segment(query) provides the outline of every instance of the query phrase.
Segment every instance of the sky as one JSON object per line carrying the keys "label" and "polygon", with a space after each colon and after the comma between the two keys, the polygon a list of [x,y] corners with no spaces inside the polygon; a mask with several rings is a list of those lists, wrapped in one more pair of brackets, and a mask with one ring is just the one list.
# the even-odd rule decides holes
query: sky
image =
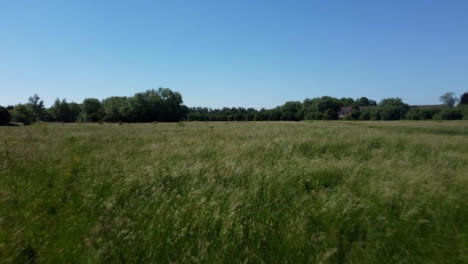
{"label": "sky", "polygon": [[0,0],[0,105],[12,105],[26,102],[29,96],[37,93],[49,107],[57,97],[77,102],[90,97],[101,99],[111,96],[131,96],[137,92],[164,87],[180,92],[186,105],[210,107],[238,106],[260,108],[271,108],[289,101],[297,101],[327,95],[341,98],[366,96],[377,101],[387,97],[399,97],[409,104],[436,104],[441,94],[451,91],[459,95],[468,90],[468,1],[464,0],[295,0],[282,1],[268,0],[231,0],[103,1],[48,1]]}

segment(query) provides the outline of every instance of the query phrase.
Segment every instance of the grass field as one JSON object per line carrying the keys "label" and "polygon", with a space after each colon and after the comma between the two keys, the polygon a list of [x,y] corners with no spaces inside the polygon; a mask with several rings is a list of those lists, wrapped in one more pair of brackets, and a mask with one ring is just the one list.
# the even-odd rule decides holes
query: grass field
{"label": "grass field", "polygon": [[468,121],[424,122],[210,122],[135,124],[52,124],[40,123],[25,127],[0,127],[0,263],[199,263],[468,263]]}

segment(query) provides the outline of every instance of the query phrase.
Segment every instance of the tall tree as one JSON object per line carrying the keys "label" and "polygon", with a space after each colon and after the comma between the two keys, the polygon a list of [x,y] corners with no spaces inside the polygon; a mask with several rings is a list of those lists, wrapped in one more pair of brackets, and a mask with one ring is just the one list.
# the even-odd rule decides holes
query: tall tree
{"label": "tall tree", "polygon": [[340,101],[343,107],[344,106],[351,106],[355,104],[355,101],[351,98],[341,98]]}
{"label": "tall tree", "polygon": [[83,101],[82,109],[82,113],[83,121],[88,122],[93,122],[102,121],[102,115],[103,117],[101,104],[99,100],[94,98],[88,98]]}
{"label": "tall tree", "polygon": [[36,121],[34,115],[31,110],[31,108],[26,105],[22,104],[18,104],[20,105],[16,105],[12,111],[12,119],[13,121],[23,123],[24,125],[28,125],[35,122]]}
{"label": "tall tree", "polygon": [[102,102],[102,107],[105,121],[111,122],[130,121],[129,110],[130,110],[127,97],[120,97],[115,96],[104,99]]}
{"label": "tall tree", "polygon": [[53,121],[62,122],[76,122],[81,111],[81,109],[79,105],[73,102],[69,103],[65,100],[67,99],[60,100],[57,98],[54,103],[49,110],[51,117]]}
{"label": "tall tree", "polygon": [[455,93],[451,92],[447,92],[440,97],[440,101],[444,104],[449,106],[452,107],[457,103],[458,99],[455,95]]}
{"label": "tall tree", "polygon": [[43,101],[40,98],[37,94],[33,94],[35,95],[31,97],[29,97],[28,102],[26,105],[29,109],[33,116],[33,120],[36,121],[44,120],[46,112]]}
{"label": "tall tree", "polygon": [[353,105],[354,106],[375,106],[377,105],[376,101],[368,99],[367,97],[360,97],[362,98],[357,99]]}
{"label": "tall tree", "polygon": [[408,111],[409,111],[409,105],[403,102],[401,98],[387,98],[382,100],[379,104],[379,113],[382,120],[396,120],[403,119]]}
{"label": "tall tree", "polygon": [[302,106],[301,102],[297,101],[289,101],[284,104],[281,108],[282,113],[281,114],[281,120],[288,120],[297,121],[302,119]]}
{"label": "tall tree", "polygon": [[464,93],[460,96],[460,104],[468,104],[468,92],[466,92]]}
{"label": "tall tree", "polygon": [[7,108],[0,106],[0,125],[8,125],[11,120],[11,116]]}

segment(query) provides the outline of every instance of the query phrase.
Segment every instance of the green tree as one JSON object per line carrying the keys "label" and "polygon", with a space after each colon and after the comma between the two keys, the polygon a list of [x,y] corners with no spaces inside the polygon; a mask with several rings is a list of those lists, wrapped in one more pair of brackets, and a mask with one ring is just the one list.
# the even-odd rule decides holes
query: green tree
{"label": "green tree", "polygon": [[457,103],[458,99],[455,95],[455,93],[451,92],[447,92],[440,97],[440,101],[444,104],[448,106],[452,107]]}
{"label": "green tree", "polygon": [[65,100],[61,101],[57,98],[54,103],[49,110],[50,113],[53,121],[61,122],[65,122],[67,117],[69,113],[69,109],[68,105]]}
{"label": "green tree", "polygon": [[13,121],[23,123],[24,125],[28,125],[34,122],[35,122],[35,117],[30,108],[23,104],[20,104],[15,106],[14,110],[12,110],[12,119]]}
{"label": "green tree", "polygon": [[318,113],[319,112],[324,113],[328,110],[333,110],[333,112],[338,112],[341,106],[342,106],[339,100],[333,97],[327,96],[323,96],[317,101],[317,105],[316,105]]}
{"label": "green tree", "polygon": [[255,116],[255,120],[258,121],[267,121],[269,117],[268,109],[267,111],[265,108],[261,108],[263,109],[260,109],[260,111],[256,112]]}
{"label": "green tree", "polygon": [[281,113],[282,111],[280,118],[281,120],[285,120],[298,121],[302,119],[302,106],[301,102],[297,101],[289,101],[284,104],[281,108]]}
{"label": "green tree", "polygon": [[86,122],[96,122],[101,121],[103,116],[101,103],[98,99],[92,98],[88,98],[83,101],[82,108],[82,120]]}
{"label": "green tree", "polygon": [[406,115],[406,119],[411,120],[422,120],[433,119],[434,115],[441,111],[437,108],[411,108]]}
{"label": "green tree", "polygon": [[401,98],[387,98],[382,100],[379,104],[380,118],[383,120],[399,120],[404,118],[406,114],[409,110],[409,105],[403,102]]}
{"label": "green tree", "polygon": [[381,118],[381,110],[378,108],[374,108],[376,109],[371,109],[370,112],[370,120],[380,120]]}
{"label": "green tree", "polygon": [[162,112],[160,118],[161,121],[171,122],[175,122],[183,120],[184,114],[184,109],[182,106],[183,101],[180,93],[172,91],[168,88],[159,88],[158,91],[163,101],[162,106],[163,111]]}
{"label": "green tree", "polygon": [[361,116],[361,111],[358,109],[353,109],[348,116],[350,120],[359,120],[360,114]]}
{"label": "green tree", "polygon": [[272,121],[276,121],[280,120],[281,116],[281,109],[278,107],[275,108],[270,110],[269,113],[269,120]]}
{"label": "green tree", "polygon": [[436,118],[438,117],[443,120],[456,120],[463,119],[463,113],[458,109],[453,108],[449,108],[447,109],[443,109]]}
{"label": "green tree", "polygon": [[67,99],[60,100],[57,98],[54,103],[49,110],[49,112],[51,116],[51,121],[64,122],[76,122],[81,111],[81,109],[79,105],[73,102],[69,103],[65,100]]}
{"label": "green tree", "polygon": [[131,121],[130,114],[130,109],[127,97],[120,97],[115,96],[104,99],[102,102],[103,120],[109,122],[126,122]]}
{"label": "green tree", "polygon": [[463,93],[460,97],[460,104],[467,105],[468,105],[468,92]]}
{"label": "green tree", "polygon": [[11,116],[7,108],[0,106],[0,125],[8,125],[11,120]]}
{"label": "green tree", "polygon": [[370,120],[371,118],[372,113],[372,109],[371,109],[366,108],[362,110],[360,116],[359,115],[359,120]]}
{"label": "green tree", "polygon": [[187,114],[191,113],[191,119],[196,118],[206,118],[208,119],[213,116],[209,112],[201,113],[198,115],[193,115],[197,110],[193,108],[189,110],[188,108],[182,105],[183,101],[180,93],[174,92],[167,88],[160,88],[157,90],[149,90],[143,93],[138,93],[128,99],[128,104],[125,104],[129,111],[129,119],[134,122],[149,122],[153,121],[168,122],[176,122],[182,120],[184,120]]}
{"label": "green tree", "polygon": [[316,120],[325,119],[329,117],[324,117],[326,110],[331,110],[337,113],[343,105],[341,101],[336,98],[328,96],[324,96],[320,98],[305,99],[303,103],[303,117],[306,119],[314,119]]}
{"label": "green tree", "polygon": [[337,112],[332,109],[328,109],[324,112],[323,116],[323,120],[336,120],[338,119],[338,115]]}
{"label": "green tree", "polygon": [[77,121],[79,117],[81,112],[81,108],[80,104],[74,102],[70,102],[69,104],[70,112],[70,122],[75,122]]}
{"label": "green tree", "polygon": [[37,94],[33,94],[35,95],[31,97],[29,97],[28,102],[26,105],[26,107],[28,107],[33,117],[33,120],[36,121],[45,120],[46,112],[43,101],[40,98]]}
{"label": "green tree", "polygon": [[411,108],[406,115],[406,118],[409,120],[423,120],[424,118],[423,111],[422,113],[421,109],[415,108]]}
{"label": "green tree", "polygon": [[354,99],[350,98],[341,98],[340,101],[341,105],[347,107],[347,106],[351,106],[355,104],[355,103]]}
{"label": "green tree", "polygon": [[353,105],[354,106],[375,106],[378,104],[373,100],[371,100],[366,97],[360,97],[362,98],[357,99]]}

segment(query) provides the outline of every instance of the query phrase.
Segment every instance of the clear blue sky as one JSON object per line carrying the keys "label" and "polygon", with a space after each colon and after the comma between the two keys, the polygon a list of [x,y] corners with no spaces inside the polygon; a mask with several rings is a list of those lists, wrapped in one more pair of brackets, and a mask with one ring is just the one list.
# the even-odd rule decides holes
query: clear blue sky
{"label": "clear blue sky", "polygon": [[58,97],[80,102],[87,97],[103,98],[114,95],[129,96],[137,92],[161,86],[182,92],[185,105],[219,107],[224,106],[273,107],[288,101],[327,95],[339,97],[355,97],[365,96],[378,100],[387,97],[401,97],[410,104],[436,104],[440,95],[447,91],[461,93],[468,90],[468,0],[386,0],[344,0],[300,1],[228,0],[106,1],[46,1],[0,0],[0,105],[17,104],[37,92],[49,106]]}

